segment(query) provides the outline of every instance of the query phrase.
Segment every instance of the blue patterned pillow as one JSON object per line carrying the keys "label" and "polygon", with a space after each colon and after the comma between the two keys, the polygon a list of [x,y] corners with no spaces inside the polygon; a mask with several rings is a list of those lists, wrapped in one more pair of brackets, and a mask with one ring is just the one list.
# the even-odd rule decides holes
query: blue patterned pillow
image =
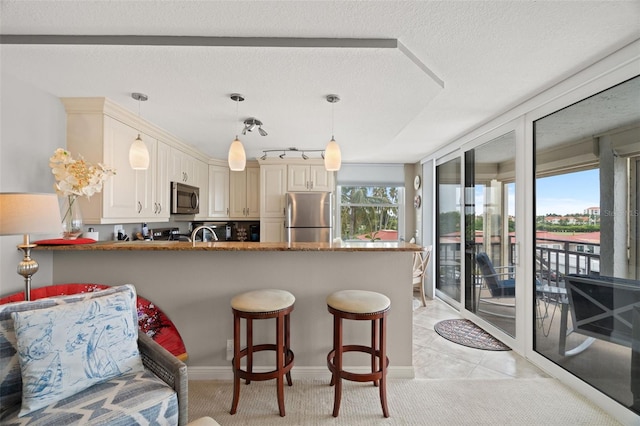
{"label": "blue patterned pillow", "polygon": [[130,290],[102,297],[30,311],[16,312],[11,313],[14,324],[23,386],[21,416],[79,392],[95,384],[123,374],[142,371],[143,367],[137,345],[136,296],[132,286]]}
{"label": "blue patterned pillow", "polygon": [[[126,291],[135,290],[134,285],[129,284],[109,288],[104,290],[45,298],[29,301],[16,302],[0,305],[0,420],[5,411],[11,410],[14,406],[21,404],[22,396],[22,381],[17,349],[17,345],[13,321],[11,317],[12,313],[46,308],[57,305],[77,302],[104,296],[115,293]],[[134,320],[137,320],[137,312]]]}

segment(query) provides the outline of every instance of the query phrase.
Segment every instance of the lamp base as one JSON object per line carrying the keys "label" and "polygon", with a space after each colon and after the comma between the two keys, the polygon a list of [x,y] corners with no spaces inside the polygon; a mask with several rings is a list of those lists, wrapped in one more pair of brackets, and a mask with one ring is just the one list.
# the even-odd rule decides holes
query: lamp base
{"label": "lamp base", "polygon": [[25,243],[16,247],[24,252],[24,256],[23,260],[19,263],[17,269],[17,273],[24,277],[25,281],[25,300],[30,301],[31,299],[31,277],[38,271],[39,267],[38,263],[31,258],[31,249],[37,246],[36,244],[30,244],[28,240],[28,236],[25,237]]}

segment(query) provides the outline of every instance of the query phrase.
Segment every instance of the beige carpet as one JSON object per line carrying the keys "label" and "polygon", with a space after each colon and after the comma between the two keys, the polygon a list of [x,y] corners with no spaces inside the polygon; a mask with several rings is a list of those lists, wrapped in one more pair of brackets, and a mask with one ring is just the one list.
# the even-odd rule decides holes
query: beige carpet
{"label": "beige carpet", "polygon": [[328,382],[319,380],[294,380],[293,387],[285,387],[286,418],[279,417],[276,396],[275,381],[257,382],[242,386],[237,414],[230,416],[229,411],[232,400],[232,383],[228,381],[189,381],[189,415],[190,421],[202,416],[210,416],[223,426],[232,425],[367,425],[599,425],[619,425],[617,421],[580,395],[567,388],[554,379],[546,378],[531,379],[463,380],[440,380],[424,379],[404,380],[396,379],[388,381],[388,401],[391,418],[385,419],[382,415],[377,388],[372,385],[345,381],[343,387],[343,396],[339,418],[331,417],[333,402],[333,387],[328,386]]}

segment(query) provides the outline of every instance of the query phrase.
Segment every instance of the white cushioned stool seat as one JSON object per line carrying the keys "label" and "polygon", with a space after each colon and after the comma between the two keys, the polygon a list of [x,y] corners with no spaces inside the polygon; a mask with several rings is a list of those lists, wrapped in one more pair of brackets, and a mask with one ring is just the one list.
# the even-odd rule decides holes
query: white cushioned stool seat
{"label": "white cushioned stool seat", "polygon": [[358,314],[381,312],[389,308],[391,303],[389,298],[382,294],[376,292],[361,290],[343,290],[332,293],[328,296],[326,301],[329,306],[339,311]]}
{"label": "white cushioned stool seat", "polygon": [[258,290],[247,292],[234,296],[231,301],[231,307],[237,311],[250,312],[271,312],[281,310],[289,307],[295,303],[295,297],[289,292],[284,290],[272,289],[267,289],[263,290]]}
{"label": "white cushioned stool seat", "polygon": [[220,426],[213,418],[206,416],[208,417],[202,417],[195,420],[187,424],[189,425],[186,426]]}

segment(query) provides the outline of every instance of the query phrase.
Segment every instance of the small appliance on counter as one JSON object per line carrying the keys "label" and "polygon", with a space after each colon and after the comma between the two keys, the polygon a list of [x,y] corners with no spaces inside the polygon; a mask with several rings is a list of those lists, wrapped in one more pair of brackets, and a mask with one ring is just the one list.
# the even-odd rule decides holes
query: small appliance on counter
{"label": "small appliance on counter", "polygon": [[260,226],[255,224],[249,226],[249,240],[255,242],[259,242],[260,240]]}
{"label": "small appliance on counter", "polygon": [[179,228],[175,227],[176,228],[155,228],[149,230],[149,235],[152,240],[167,240],[184,241],[188,241],[188,237],[181,234]]}

